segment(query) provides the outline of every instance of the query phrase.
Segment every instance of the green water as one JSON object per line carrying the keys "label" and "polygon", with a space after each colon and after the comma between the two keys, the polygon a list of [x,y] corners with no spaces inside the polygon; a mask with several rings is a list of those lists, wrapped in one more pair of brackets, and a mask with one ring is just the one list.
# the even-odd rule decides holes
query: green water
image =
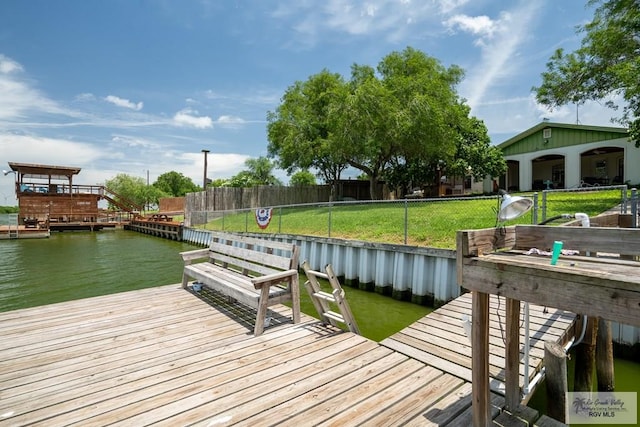
{"label": "green water", "polygon": [[[70,300],[176,283],[180,282],[183,264],[178,252],[198,248],[193,245],[155,237],[135,232],[119,230],[98,232],[75,232],[53,233],[49,239],[4,240],[0,242],[0,312]],[[347,297],[363,335],[377,341],[389,336],[430,312],[429,308],[410,303],[397,301],[387,297],[353,288],[346,288]],[[306,293],[301,291],[301,305],[304,313],[318,317]]]}
{"label": "green water", "polygon": [[[614,378],[615,390],[621,392],[637,392],[640,398],[640,363],[636,363],[632,361],[616,358],[614,361]],[[533,396],[528,405],[542,413],[545,413],[547,409],[547,401],[544,380]],[[567,380],[568,390],[573,390],[574,373],[575,365],[575,357],[570,357],[567,362]],[[597,381],[595,371],[592,383],[594,392],[597,388]],[[614,427],[620,425],[608,423],[607,426]],[[573,356],[573,351],[568,354]]]}
{"label": "green water", "polygon": [[49,239],[0,240],[0,312],[58,302],[181,282],[182,262],[178,252],[193,249],[192,245],[154,237],[134,232],[118,230],[118,231],[52,233]]}

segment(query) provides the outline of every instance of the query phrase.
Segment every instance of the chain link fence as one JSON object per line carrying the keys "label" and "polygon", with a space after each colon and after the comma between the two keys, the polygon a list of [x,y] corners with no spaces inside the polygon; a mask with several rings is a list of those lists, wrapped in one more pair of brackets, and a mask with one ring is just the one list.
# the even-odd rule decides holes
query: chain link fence
{"label": "chain link fence", "polygon": [[[185,225],[210,230],[274,234],[293,234],[389,243],[452,249],[456,248],[455,235],[457,230],[497,227],[497,212],[501,200],[499,196],[483,196],[479,197],[452,197],[428,199],[409,199],[378,201],[353,201],[331,202],[221,211],[195,211],[186,213]],[[614,186],[559,190],[546,190],[539,193],[517,194],[534,199],[534,206],[529,213],[507,224],[541,224],[554,216],[582,212],[593,216],[612,209],[621,213],[632,212],[637,220],[638,199],[636,189],[628,190],[626,186]]]}

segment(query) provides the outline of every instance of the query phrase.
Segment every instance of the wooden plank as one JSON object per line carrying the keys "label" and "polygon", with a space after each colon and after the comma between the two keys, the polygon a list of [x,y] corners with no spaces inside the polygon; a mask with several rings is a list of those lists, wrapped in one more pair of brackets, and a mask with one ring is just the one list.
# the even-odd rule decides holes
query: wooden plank
{"label": "wooden plank", "polygon": [[[450,387],[454,384],[458,384],[462,381],[451,376],[446,377],[449,381],[439,387],[438,385],[443,376],[442,372],[432,367],[419,364],[419,369],[404,378],[398,375],[389,378],[388,385],[377,378],[376,383],[380,388],[368,387],[365,394],[358,393],[359,402],[352,401],[342,407],[342,411],[332,417],[317,424],[317,426],[332,426],[339,427],[347,425],[360,425],[371,423],[374,416],[384,416],[386,425],[398,424],[398,413],[394,416],[391,410],[398,403],[409,397],[425,384],[429,384],[436,390]],[[332,401],[328,401],[327,404],[333,406],[346,400],[335,396]]]}
{"label": "wooden plank", "polygon": [[516,230],[514,226],[509,227],[502,227],[474,230],[462,230],[457,232],[457,241],[461,246],[457,247],[457,251],[461,250],[462,258],[479,256],[497,251],[503,249],[509,249],[514,246],[516,239]]}
{"label": "wooden plank", "polygon": [[536,226],[518,225],[515,229],[516,238],[514,248],[526,250],[532,248],[549,250],[553,245],[553,241],[564,241],[563,249],[570,249],[582,251],[618,253],[629,255],[640,255],[640,229],[609,227],[575,227],[534,225]]}
{"label": "wooden plank", "polygon": [[507,299],[506,304],[506,335],[505,366],[505,396],[506,408],[510,410],[517,408],[520,404],[519,370],[520,364],[519,319],[520,321],[520,300]]}
{"label": "wooden plank", "polygon": [[[424,417],[428,419],[437,410],[436,406],[453,394],[458,401],[461,398],[459,394],[460,388],[464,387],[465,382],[458,378],[448,374],[444,374],[433,381],[410,384],[407,390],[410,393],[404,393],[400,391],[396,394],[397,398],[393,405],[386,408],[382,411],[378,411],[365,421],[369,425],[404,425],[419,414],[418,417]],[[470,384],[468,384],[467,394],[470,395],[471,389]],[[419,388],[414,389],[415,385]]]}
{"label": "wooden plank", "polygon": [[[469,346],[469,355],[471,343],[470,340],[466,335],[461,327],[457,324],[451,324],[444,322],[435,316],[432,318],[427,318],[422,321],[410,326],[409,328],[418,330],[424,333],[433,335],[454,342]],[[490,328],[489,346],[491,354],[498,355],[504,354],[505,343],[502,335],[500,331],[494,328]],[[535,359],[542,359],[544,352],[540,347],[534,346],[530,348],[530,355]],[[520,348],[520,354],[523,354],[524,349]],[[523,336],[523,332],[519,335]]]}
{"label": "wooden plank", "polygon": [[316,406],[311,408],[303,413],[293,416],[287,419],[287,423],[291,425],[299,425],[313,419],[314,423],[321,423],[348,410],[353,406],[376,393],[380,392],[386,388],[391,386],[400,379],[416,373],[425,366],[416,360],[408,359],[398,364],[378,372],[376,376],[370,381],[366,383],[361,382],[353,384],[347,400],[344,395],[335,395],[324,401],[322,406]]}
{"label": "wooden plank", "polygon": [[[184,368],[171,370],[162,376],[148,376],[141,380],[108,388],[96,393],[61,401],[59,403],[12,418],[17,423],[28,423],[46,419],[55,424],[80,422],[84,425],[103,425],[108,421],[127,418],[151,410],[166,411],[171,410],[171,403],[193,396],[199,396],[196,400],[206,394],[209,398],[225,391],[232,392],[235,387],[223,386],[236,380],[242,381],[245,387],[260,384],[302,364],[317,360],[316,352],[320,349],[337,352],[352,345],[345,334],[336,334],[313,342],[308,345],[300,346],[300,341],[288,340],[282,345],[273,342],[266,336],[267,345],[260,346],[262,351],[258,351],[258,347],[252,346],[251,354],[246,354],[246,346],[240,345],[241,349],[217,348],[209,353],[202,353],[200,362]],[[211,384],[216,384],[217,393],[211,393]],[[153,419],[147,412],[144,419]],[[120,399],[121,395],[126,395],[127,399]],[[273,360],[281,360],[275,364]]]}
{"label": "wooden plank", "polygon": [[347,373],[313,389],[312,393],[304,393],[292,399],[283,401],[279,404],[252,416],[243,421],[243,424],[258,427],[273,425],[275,419],[286,420],[287,424],[294,417],[303,417],[306,413],[312,419],[309,411],[324,407],[326,400],[333,396],[340,396],[344,399],[351,394],[351,389],[354,385],[370,383],[378,374],[382,370],[394,367],[407,361],[406,356],[390,352],[376,359],[370,359],[365,362],[355,366]]}
{"label": "wooden plank", "polygon": [[471,404],[471,383],[465,382],[459,387],[453,389],[441,399],[437,401],[424,410],[404,425],[408,426],[423,426],[427,425],[436,426],[445,426],[459,415],[470,408]]}
{"label": "wooden plank", "polygon": [[[96,367],[75,370],[61,376],[57,370],[50,371],[51,377],[37,383],[32,383],[24,395],[14,397],[13,401],[26,401],[15,414],[42,409],[46,413],[48,407],[54,411],[58,402],[75,399],[80,407],[84,403],[91,403],[105,396],[113,395],[114,389],[127,393],[155,382],[161,382],[161,376],[168,374],[172,377],[180,375],[188,376],[202,371],[203,361],[215,357],[218,365],[225,360],[252,355],[256,358],[261,358],[262,354],[251,346],[247,340],[239,341],[233,339],[214,343],[189,344],[169,353],[166,346],[160,349],[160,356],[152,356],[152,349],[145,349],[144,357],[132,357],[115,360],[103,359],[96,360]],[[307,333],[302,332],[269,336],[270,340],[279,339],[278,344],[283,350],[287,344],[291,349],[296,347],[295,341]],[[14,390],[10,389],[12,396],[6,400],[7,404],[11,403]],[[226,351],[220,352],[220,347]],[[238,337],[237,332],[234,337]]]}
{"label": "wooden plank", "polygon": [[215,231],[209,231],[212,237],[219,240],[237,242],[245,245],[247,244],[263,246],[270,248],[277,249],[285,251],[289,250],[290,251],[293,244],[291,243],[274,240],[259,238],[250,236],[235,234],[227,232]]}
{"label": "wooden plank", "polygon": [[[535,265],[501,257],[486,256],[468,260],[463,272],[463,278],[468,288],[482,292],[496,294],[531,302],[536,304],[553,306],[562,309],[615,321],[625,324],[640,326],[640,276],[637,268],[630,270],[620,269],[618,274],[608,274],[589,269],[557,266]],[[517,287],[511,284],[518,283]]]}
{"label": "wooden plank", "polygon": [[[425,332],[414,330],[416,329],[407,328],[393,336],[394,339],[408,344],[420,350],[434,355],[469,368],[471,368],[471,355],[472,351],[471,346],[461,342],[434,336],[431,331]],[[505,345],[498,347],[493,347],[493,351],[489,352],[490,371],[494,377],[504,381],[505,355]],[[540,364],[542,360],[538,358],[532,358],[529,363],[531,367],[534,371]]]}
{"label": "wooden plank", "polygon": [[[225,419],[235,422],[241,422],[246,425],[256,426],[274,419],[285,419],[296,411],[302,412],[319,402],[307,398],[308,393],[312,393],[316,396],[343,395],[349,391],[349,385],[345,378],[366,367],[374,368],[376,364],[381,365],[385,363],[392,365],[398,361],[400,356],[378,346],[359,346],[358,350],[364,350],[359,354],[352,353],[351,358],[346,358],[347,354],[342,354],[343,359],[335,366],[314,373],[302,381],[295,381],[288,386],[276,389],[270,387],[267,393],[259,398],[231,407],[221,410],[215,402],[210,403],[211,408],[204,407],[207,415],[193,425],[209,425],[217,419]],[[160,422],[171,427],[179,420],[174,417]],[[309,403],[306,407],[305,402]]]}
{"label": "wooden plank", "polygon": [[490,421],[489,390],[489,349],[488,345],[489,339],[489,306],[488,308],[489,300],[488,294],[479,292],[473,292],[472,307],[473,312],[472,319],[473,325],[472,334],[472,410],[474,427],[484,427],[488,425]]}

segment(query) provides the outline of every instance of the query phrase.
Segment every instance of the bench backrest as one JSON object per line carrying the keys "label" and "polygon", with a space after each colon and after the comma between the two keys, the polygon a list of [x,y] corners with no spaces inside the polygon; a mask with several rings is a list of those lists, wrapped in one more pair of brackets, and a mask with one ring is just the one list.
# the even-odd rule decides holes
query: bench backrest
{"label": "bench backrest", "polygon": [[210,261],[239,271],[248,276],[264,275],[280,271],[298,268],[299,249],[295,244],[227,233],[212,232],[212,238],[209,250]]}

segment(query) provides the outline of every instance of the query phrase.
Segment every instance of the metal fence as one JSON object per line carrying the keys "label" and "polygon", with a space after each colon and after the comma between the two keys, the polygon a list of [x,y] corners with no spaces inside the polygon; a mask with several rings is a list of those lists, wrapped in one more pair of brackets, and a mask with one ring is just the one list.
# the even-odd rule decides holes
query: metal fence
{"label": "metal fence", "polygon": [[[452,230],[489,228],[497,225],[496,214],[500,200],[499,196],[451,197],[431,199],[410,199],[379,201],[353,201],[317,203],[220,211],[186,211],[185,225],[212,230],[275,234],[296,234],[331,238],[333,237],[376,242],[380,242],[441,248],[455,248],[455,234]],[[589,216],[598,215],[597,207],[604,204],[621,213],[634,212],[634,227],[637,226],[638,197],[635,189],[630,190],[625,186],[613,186],[558,190],[546,190],[539,193],[518,194],[533,199],[534,205],[530,213],[508,224],[539,224],[556,215],[586,211]]]}

